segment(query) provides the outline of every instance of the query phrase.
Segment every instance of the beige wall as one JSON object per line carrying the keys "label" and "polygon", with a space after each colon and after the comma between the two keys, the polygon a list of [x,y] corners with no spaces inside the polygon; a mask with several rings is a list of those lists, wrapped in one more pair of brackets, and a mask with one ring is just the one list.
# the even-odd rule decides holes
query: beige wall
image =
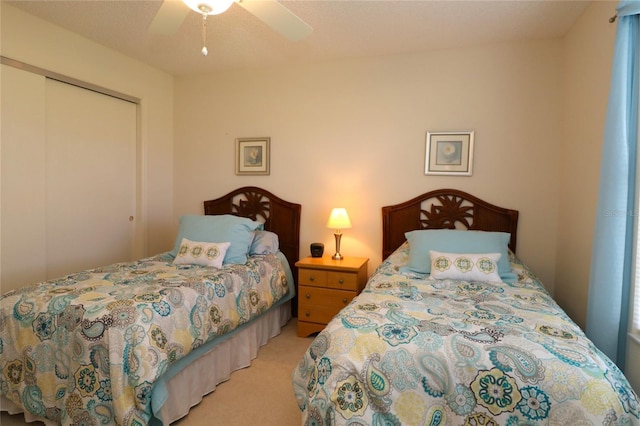
{"label": "beige wall", "polygon": [[[380,260],[381,234],[380,208],[435,188],[452,187],[468,191],[499,205],[520,210],[519,255],[529,264],[571,317],[584,326],[601,142],[615,29],[607,20],[614,13],[612,2],[593,2],[563,40],[499,45],[259,71],[247,71],[178,78],[175,87],[171,76],[24,13],[0,1],[1,55],[141,98],[141,139],[144,158],[143,205],[147,213],[147,255],[170,249],[173,242],[178,214],[201,212],[203,200],[216,197],[238,186],[257,185],[303,205],[301,255],[307,255],[310,242],[323,241],[330,253],[333,249],[332,231],[324,227],[331,207],[342,205],[349,210],[354,228],[343,233],[342,254],[371,257],[371,270]],[[424,139],[426,130],[474,130],[476,134],[475,168],[473,177],[433,177],[424,175]],[[271,176],[235,176],[233,166],[235,137],[271,136]],[[640,383],[640,373],[629,371],[631,382]],[[638,359],[637,347],[631,344],[631,359]]]}
{"label": "beige wall", "polygon": [[592,244],[597,198],[601,149],[610,79],[616,25],[607,22],[612,13],[611,3],[594,1],[585,11],[564,40],[564,63],[562,144],[559,151],[560,163],[558,226],[556,282],[563,284],[556,286],[555,299],[581,327],[585,326]]}
{"label": "beige wall", "polygon": [[142,172],[141,204],[146,220],[143,225],[145,237],[141,251],[150,254],[160,252],[173,242],[174,232],[171,228],[174,219],[172,210],[173,196],[173,77],[165,73],[32,16],[12,7],[5,2],[0,2],[1,18],[1,52],[3,56],[141,99],[139,111],[140,149]]}
{"label": "beige wall", "polygon": [[[334,249],[333,232],[325,227],[331,207],[346,206],[354,227],[343,232],[341,251],[344,255],[368,256],[371,270],[381,262],[381,206],[400,202],[432,189],[450,187],[467,191],[498,205],[521,210],[518,253],[553,292],[555,272],[558,160],[558,148],[561,143],[562,69],[562,43],[558,40],[527,43],[515,43],[465,49],[432,51],[427,53],[255,71],[244,71],[176,78],[175,101],[175,215],[202,212],[202,201],[244,185],[259,185],[286,199],[302,204],[301,255],[307,255],[310,242],[324,242],[329,252]],[[475,169],[472,177],[424,176],[425,135],[427,131],[475,130]],[[271,136],[271,176],[235,176],[234,171],[234,138]]]}
{"label": "beige wall", "polygon": [[[301,254],[306,256],[310,242],[322,241],[331,252],[333,245],[332,231],[324,227],[330,208],[341,204],[349,209],[354,227],[343,234],[342,253],[371,257],[372,269],[380,260],[381,231],[380,208],[434,188],[453,187],[472,192],[494,203],[520,210],[519,255],[533,268],[571,316],[584,326],[588,269],[599,163],[599,154],[615,25],[607,23],[612,11],[610,2],[594,2],[564,40],[508,44],[268,70],[235,72],[177,78],[174,95],[173,77],[24,13],[2,2],[2,55],[141,98],[141,136],[145,159],[144,205],[148,214],[148,255],[171,248],[178,214],[201,211],[201,201],[242,185],[258,185],[303,205]],[[475,167],[473,177],[437,177],[424,175],[424,139],[426,130],[468,130],[476,131]],[[234,141],[236,137],[271,136],[272,175],[256,177],[233,175]]]}

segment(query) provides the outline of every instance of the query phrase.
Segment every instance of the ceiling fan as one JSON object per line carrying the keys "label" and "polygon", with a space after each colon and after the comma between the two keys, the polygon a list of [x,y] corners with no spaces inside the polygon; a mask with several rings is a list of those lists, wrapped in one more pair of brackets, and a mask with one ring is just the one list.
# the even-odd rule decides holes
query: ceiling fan
{"label": "ceiling fan", "polygon": [[293,42],[303,39],[312,32],[312,27],[276,0],[164,0],[149,28],[149,32],[153,34],[172,34],[176,32],[191,9],[202,15],[203,21],[202,27],[203,41],[202,55],[207,56],[206,39],[206,22],[207,16],[224,13],[234,3],[236,3],[265,23],[277,32]]}

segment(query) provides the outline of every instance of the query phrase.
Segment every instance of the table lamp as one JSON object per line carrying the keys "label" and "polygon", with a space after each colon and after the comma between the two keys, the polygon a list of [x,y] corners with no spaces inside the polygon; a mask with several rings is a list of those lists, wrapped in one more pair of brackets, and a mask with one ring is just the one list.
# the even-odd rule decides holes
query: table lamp
{"label": "table lamp", "polygon": [[332,257],[332,259],[337,260],[342,260],[343,257],[340,253],[341,229],[346,229],[351,228],[351,223],[348,215],[346,209],[342,208],[334,208],[331,212],[327,225],[328,228],[331,228],[336,230],[334,234],[335,238],[336,248],[336,253]]}

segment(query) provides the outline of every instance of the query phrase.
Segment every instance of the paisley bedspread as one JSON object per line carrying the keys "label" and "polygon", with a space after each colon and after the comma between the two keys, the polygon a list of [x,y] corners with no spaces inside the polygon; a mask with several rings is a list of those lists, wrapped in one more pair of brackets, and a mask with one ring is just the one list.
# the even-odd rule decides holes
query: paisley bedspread
{"label": "paisley bedspread", "polygon": [[341,311],[315,339],[292,374],[293,386],[304,425],[573,425],[640,425],[640,404],[638,398],[619,369],[595,347],[554,301],[529,269],[511,254],[512,267],[519,277],[517,282],[510,284],[427,279],[417,274],[400,273],[398,267],[407,261],[408,247],[407,242],[381,264],[363,292]]}
{"label": "paisley bedspread", "polygon": [[276,255],[251,256],[245,265],[226,265],[220,269],[189,265],[173,266],[172,258],[163,254],[134,262],[116,264],[71,275],[5,294],[0,299],[0,348],[1,362],[0,387],[2,395],[32,414],[65,424],[108,424],[141,425],[148,424],[150,417],[150,393],[155,381],[176,361],[204,343],[233,330],[264,312],[286,295],[293,293],[280,258]]}

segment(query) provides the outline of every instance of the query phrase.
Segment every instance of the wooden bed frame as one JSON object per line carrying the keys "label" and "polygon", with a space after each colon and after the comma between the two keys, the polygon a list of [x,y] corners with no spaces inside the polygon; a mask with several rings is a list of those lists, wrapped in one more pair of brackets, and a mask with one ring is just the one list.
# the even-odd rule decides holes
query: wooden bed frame
{"label": "wooden bed frame", "polygon": [[231,214],[252,219],[264,223],[264,229],[276,233],[279,239],[280,251],[286,256],[292,271],[296,293],[292,303],[292,315],[297,317],[297,294],[298,290],[297,279],[297,271],[295,264],[299,259],[301,205],[283,200],[270,192],[258,187],[249,186],[236,189],[225,195],[216,199],[204,201],[204,215]]}
{"label": "wooden bed frame", "polygon": [[383,237],[382,259],[385,259],[406,241],[405,232],[420,229],[461,229],[478,230],[511,233],[509,247],[515,254],[517,237],[518,211],[496,206],[463,191],[452,189],[439,189],[422,194],[403,203],[382,207]]}

